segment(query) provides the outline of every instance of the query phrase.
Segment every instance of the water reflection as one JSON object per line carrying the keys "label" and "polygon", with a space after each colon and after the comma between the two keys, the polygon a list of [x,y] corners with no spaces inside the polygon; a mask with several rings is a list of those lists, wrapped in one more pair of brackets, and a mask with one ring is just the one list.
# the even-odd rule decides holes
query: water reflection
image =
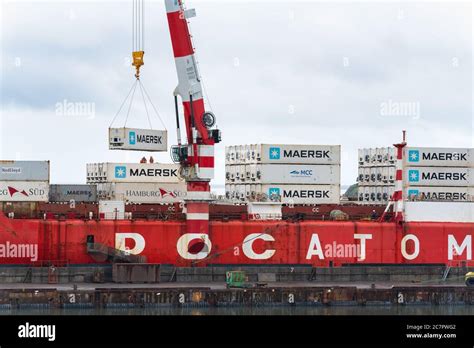
{"label": "water reflection", "polygon": [[243,307],[221,308],[176,308],[172,307],[160,308],[118,308],[96,309],[28,309],[0,310],[0,315],[189,315],[193,316],[206,315],[474,315],[474,306],[464,305],[456,305],[450,306],[442,305],[438,306],[422,305],[414,305],[410,306],[340,306],[328,307],[324,306],[312,307],[287,306],[283,307]]}

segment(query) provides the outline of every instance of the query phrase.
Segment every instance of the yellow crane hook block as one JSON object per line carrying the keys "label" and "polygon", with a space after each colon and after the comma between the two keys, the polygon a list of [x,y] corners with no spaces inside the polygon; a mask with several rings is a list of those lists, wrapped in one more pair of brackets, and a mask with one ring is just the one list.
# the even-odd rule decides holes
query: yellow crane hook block
{"label": "yellow crane hook block", "polygon": [[135,76],[138,80],[140,76],[140,69],[144,64],[144,51],[134,51],[136,52],[132,52],[132,56],[133,60],[132,65],[135,66],[136,69],[136,73]]}

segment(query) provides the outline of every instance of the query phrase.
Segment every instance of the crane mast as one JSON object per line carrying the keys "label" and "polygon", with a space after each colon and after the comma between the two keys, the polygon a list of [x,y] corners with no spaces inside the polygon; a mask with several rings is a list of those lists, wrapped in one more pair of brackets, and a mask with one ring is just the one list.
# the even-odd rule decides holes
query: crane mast
{"label": "crane mast", "polygon": [[[185,10],[182,0],[165,0],[165,4],[176,67],[178,79],[178,85],[174,92],[177,128],[178,145],[172,148],[173,161],[181,163],[181,173],[187,184],[186,214],[187,226],[187,233],[194,235],[189,238],[201,239],[202,248],[193,254],[196,260],[207,257],[206,246],[210,249],[208,238],[209,220],[210,181],[214,176],[214,145],[221,140],[220,130],[211,128],[215,125],[215,116],[210,112],[206,112],[204,102],[202,85],[196,61],[194,48],[188,25],[188,19],[195,16],[195,10]],[[185,131],[187,143],[182,145],[181,140],[180,118],[178,104],[178,96],[182,102],[184,111]]]}

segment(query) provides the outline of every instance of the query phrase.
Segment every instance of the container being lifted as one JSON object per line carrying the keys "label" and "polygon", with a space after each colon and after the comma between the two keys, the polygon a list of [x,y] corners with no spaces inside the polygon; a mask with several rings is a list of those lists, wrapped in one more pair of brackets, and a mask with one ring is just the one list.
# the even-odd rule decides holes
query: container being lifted
{"label": "container being lifted", "polygon": [[109,150],[121,150],[144,151],[167,151],[167,131],[165,130],[139,129],[135,128],[109,128]]}

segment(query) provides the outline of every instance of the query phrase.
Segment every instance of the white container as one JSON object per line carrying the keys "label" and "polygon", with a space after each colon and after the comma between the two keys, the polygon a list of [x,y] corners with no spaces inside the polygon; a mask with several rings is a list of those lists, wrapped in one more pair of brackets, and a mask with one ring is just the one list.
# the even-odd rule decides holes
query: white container
{"label": "white container", "polygon": [[235,179],[236,183],[239,183],[241,180],[241,165],[235,165],[234,167],[234,171]]}
{"label": "white container", "polygon": [[[470,202],[405,202],[405,221],[410,222],[451,222],[474,223],[474,203]],[[461,241],[457,242],[461,244]]]}
{"label": "white container", "polygon": [[376,200],[376,187],[374,186],[370,186],[369,189],[369,202],[374,203]]}
{"label": "white container", "polygon": [[235,148],[235,163],[237,164],[241,164],[243,162],[242,153],[242,145],[236,145]]}
{"label": "white container", "polygon": [[33,181],[0,181],[0,201],[5,202],[47,202],[49,198],[49,182]]}
{"label": "white container", "polygon": [[245,198],[247,201],[250,200],[251,196],[251,186],[250,184],[246,184],[245,187]]}
{"label": "white container", "polygon": [[96,164],[87,164],[87,183],[121,182],[130,182],[145,183],[149,182],[170,183],[179,183],[185,181],[179,174],[180,165],[176,164],[148,163],[144,164],[117,163],[100,163]]}
{"label": "white container", "polygon": [[123,220],[125,217],[125,205],[124,201],[99,201],[99,218],[107,220]]}
{"label": "white container", "polygon": [[388,147],[389,159],[388,159],[390,164],[392,164],[396,163],[397,157],[397,151],[395,147]]}
{"label": "white container", "polygon": [[404,149],[405,166],[425,166],[448,167],[474,167],[474,158],[473,149],[465,148],[437,148],[415,147],[409,147]]}
{"label": "white container", "polygon": [[0,181],[44,181],[49,182],[50,178],[50,161],[14,161],[2,160],[0,163]]}
{"label": "white container", "polygon": [[382,174],[381,172],[382,176],[382,183],[387,184],[389,181],[389,167],[385,166],[387,167],[382,167]]}
{"label": "white container", "polygon": [[372,185],[376,183],[376,179],[377,171],[376,167],[371,167],[370,170],[370,182]]}
{"label": "white container", "polygon": [[383,162],[383,157],[384,149],[382,148],[376,148],[376,162],[380,164]]}
{"label": "white container", "polygon": [[466,202],[473,201],[474,188],[462,187],[424,187],[420,186],[418,187],[413,187],[405,188],[405,194],[406,199],[410,200],[423,201],[451,201]]}
{"label": "white container", "polygon": [[229,164],[235,164],[236,162],[236,153],[235,146],[229,146]]}
{"label": "white container", "polygon": [[396,178],[396,168],[392,166],[393,167],[389,167],[388,172],[388,180],[390,184],[394,183]]}
{"label": "white container", "polygon": [[473,186],[474,182],[474,169],[468,168],[444,167],[445,168],[437,167],[409,167],[405,169],[404,176],[404,182],[406,186]]}
{"label": "white container", "polygon": [[364,163],[364,149],[358,149],[358,163],[359,165],[363,165]]}
{"label": "white container", "polygon": [[266,202],[255,202],[253,203],[249,203],[247,207],[248,208],[247,212],[250,220],[282,220],[282,205],[278,203]]}
{"label": "white container", "polygon": [[386,165],[389,163],[389,149],[387,148],[381,148],[382,158],[382,162],[385,166]]}
{"label": "white container", "polygon": [[389,201],[390,197],[391,197],[390,188],[389,186],[383,186],[382,189],[382,197],[381,201],[385,203]]}
{"label": "white container", "polygon": [[369,165],[371,162],[370,153],[370,149],[366,148],[364,150],[363,148],[364,156],[364,165]]}
{"label": "white container", "polygon": [[250,151],[251,149],[250,155],[250,159],[249,163],[254,163],[258,161],[257,149],[257,145],[256,144],[252,144],[251,146],[250,144]]}
{"label": "white container", "polygon": [[240,179],[242,183],[245,183],[246,181],[246,166],[245,164],[241,164],[240,167]]}
{"label": "white container", "polygon": [[109,128],[109,150],[122,150],[145,151],[168,151],[167,142],[167,130],[138,129],[134,128]]}
{"label": "white container", "polygon": [[260,144],[255,146],[256,157],[254,161],[252,158],[250,163],[275,164],[340,164],[340,145],[304,145]]}
{"label": "white container", "polygon": [[245,185],[241,184],[240,185],[236,185],[236,196],[238,200],[244,201],[246,198],[246,196]]}
{"label": "white container", "polygon": [[256,177],[255,182],[261,184],[295,184],[336,185],[340,184],[340,165],[292,165],[262,164],[251,168],[256,168]]}
{"label": "white container", "polygon": [[371,168],[364,168],[364,181],[367,185],[370,181],[370,174]]}
{"label": "white container", "polygon": [[264,194],[268,197],[274,197],[275,201],[279,201],[286,204],[339,204],[340,200],[340,185],[256,185],[256,191],[259,193]]}
{"label": "white container", "polygon": [[363,184],[364,180],[364,169],[363,167],[359,167],[358,170],[358,174],[357,181],[359,184]]}
{"label": "white container", "polygon": [[225,185],[226,194],[225,195],[227,199],[235,199],[235,184],[228,184],[230,185]]}
{"label": "white container", "polygon": [[380,203],[384,201],[383,196],[383,189],[385,189],[381,186],[377,186],[376,189],[376,201]]}
{"label": "white container", "polygon": [[370,201],[370,197],[371,187],[364,187],[364,191],[363,192],[364,196],[364,200],[365,202],[369,202]]}
{"label": "white container", "polygon": [[187,187],[185,183],[176,184],[156,183],[109,183],[105,184],[98,184],[98,189],[100,193],[101,197],[118,201],[124,201],[128,203],[158,204],[165,203],[175,203],[183,201],[185,199],[187,192]]}
{"label": "white container", "polygon": [[231,167],[230,165],[226,165],[225,168],[225,182],[227,183],[231,182],[231,175],[230,170],[231,172]]}
{"label": "white container", "polygon": [[232,164],[230,158],[230,146],[226,146],[225,149],[225,162],[226,166]]}
{"label": "white container", "polygon": [[382,184],[383,182],[383,167],[376,167],[376,183],[378,184]]}
{"label": "white container", "polygon": [[375,148],[370,148],[369,151],[369,160],[370,158],[369,164],[375,164],[377,157],[377,149]]}

